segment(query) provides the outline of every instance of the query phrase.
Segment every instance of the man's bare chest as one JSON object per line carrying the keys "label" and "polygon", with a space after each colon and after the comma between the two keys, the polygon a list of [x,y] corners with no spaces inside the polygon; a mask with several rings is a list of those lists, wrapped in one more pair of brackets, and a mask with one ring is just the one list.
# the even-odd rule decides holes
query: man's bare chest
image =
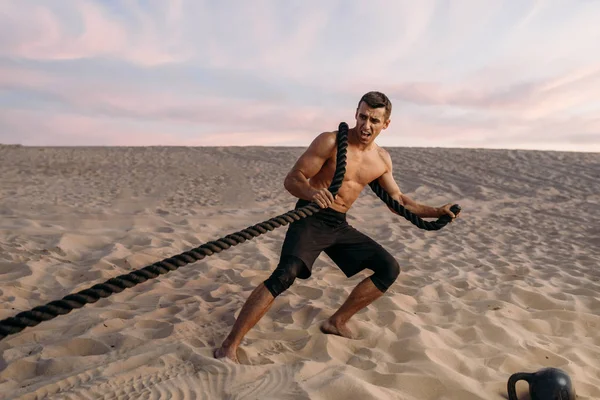
{"label": "man's bare chest", "polygon": [[[346,170],[344,176],[344,181],[358,184],[365,185],[384,174],[386,170],[386,164],[376,151],[369,154],[363,154],[348,150],[346,157]],[[335,171],[337,157],[334,154],[334,157],[328,161],[325,168],[327,169],[327,175],[333,175]]]}

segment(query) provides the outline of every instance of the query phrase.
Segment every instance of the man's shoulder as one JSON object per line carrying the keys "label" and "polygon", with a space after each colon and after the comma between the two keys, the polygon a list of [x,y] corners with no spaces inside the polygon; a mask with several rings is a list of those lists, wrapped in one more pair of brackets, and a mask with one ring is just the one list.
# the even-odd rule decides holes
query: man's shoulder
{"label": "man's shoulder", "polygon": [[387,150],[377,145],[377,146],[376,150],[379,156],[386,165],[386,166],[391,167],[392,163],[392,159],[391,156]]}
{"label": "man's shoulder", "polygon": [[337,143],[337,131],[327,131],[319,134],[314,138],[313,143],[315,145],[322,148],[331,149],[335,148]]}
{"label": "man's shoulder", "polygon": [[324,131],[317,135],[317,139],[324,141],[329,143],[337,141],[337,137],[338,131]]}
{"label": "man's shoulder", "polygon": [[388,151],[384,148],[376,144],[376,150],[379,156],[387,160],[391,161],[391,156]]}
{"label": "man's shoulder", "polygon": [[336,132],[323,132],[315,136],[307,150],[307,153],[314,154],[327,158],[331,157],[335,154],[337,143],[337,136]]}

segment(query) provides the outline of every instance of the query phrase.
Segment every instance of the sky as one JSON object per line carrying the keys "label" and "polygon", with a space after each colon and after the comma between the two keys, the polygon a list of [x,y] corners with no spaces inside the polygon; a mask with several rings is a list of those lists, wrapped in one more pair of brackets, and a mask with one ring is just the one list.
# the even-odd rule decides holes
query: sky
{"label": "sky", "polygon": [[342,121],[354,126],[357,103],[363,94],[374,89],[385,93],[393,103],[390,126],[376,139],[380,146],[525,149],[600,152],[600,0],[509,1],[347,0],[119,0],[0,0],[0,143],[39,146],[307,146],[321,132],[335,130]]}

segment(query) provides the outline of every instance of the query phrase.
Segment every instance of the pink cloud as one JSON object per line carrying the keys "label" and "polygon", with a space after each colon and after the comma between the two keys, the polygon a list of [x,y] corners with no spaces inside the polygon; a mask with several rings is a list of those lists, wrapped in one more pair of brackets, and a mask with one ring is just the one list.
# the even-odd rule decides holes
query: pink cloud
{"label": "pink cloud", "polygon": [[222,132],[214,134],[206,134],[199,137],[188,140],[181,145],[196,146],[214,146],[218,145],[237,146],[297,146],[306,145],[317,134],[311,131],[265,130],[263,131],[242,132],[230,131]]}
{"label": "pink cloud", "polygon": [[331,125],[331,120],[343,116],[343,109],[335,108],[324,109],[316,105],[299,105],[285,104],[268,100],[239,99],[226,97],[208,96],[199,96],[196,91],[159,90],[136,84],[116,84],[102,80],[82,80],[65,75],[50,75],[24,69],[20,70],[6,68],[8,79],[0,79],[0,85],[14,85],[11,87],[26,87],[48,96],[52,96],[75,113],[110,116],[119,118],[151,120],[167,123],[180,123],[199,126],[213,125],[223,125],[227,130],[231,126],[245,127],[244,130],[286,129],[314,129],[314,127]]}
{"label": "pink cloud", "polygon": [[[0,143],[18,143],[37,146],[77,146],[94,145],[117,146],[217,146],[237,145],[242,146],[256,145],[260,146],[287,145],[300,145],[311,140],[318,132],[298,130],[249,130],[245,131],[234,128],[215,133],[182,134],[181,129],[171,124],[131,124],[124,120],[84,116],[67,113],[54,113],[26,110],[8,110],[0,113],[0,124],[5,128],[0,135]],[[29,140],[29,133],[38,133],[43,131],[43,135],[32,136]],[[13,141],[8,135],[12,133]]]}
{"label": "pink cloud", "polygon": [[[107,145],[115,146],[126,145],[179,145],[183,142],[175,135],[171,135],[164,130],[146,126],[137,126],[101,117],[91,117],[68,113],[56,113],[28,110],[5,110],[0,113],[0,124],[5,127],[0,138],[0,142],[17,143],[38,146],[62,146]],[[10,135],[17,136],[19,140],[10,140]]]}
{"label": "pink cloud", "polygon": [[524,120],[519,117],[503,116],[474,119],[469,117],[439,118],[423,116],[404,116],[392,120],[390,127],[379,136],[378,143],[384,146],[394,146],[399,145],[433,147],[467,147],[553,149],[560,147],[566,150],[600,151],[600,118],[574,117],[563,117],[557,116],[534,120]]}
{"label": "pink cloud", "polygon": [[21,68],[7,67],[0,66],[0,88],[39,88],[48,87],[54,80],[48,73]]}
{"label": "pink cloud", "polygon": [[[177,124],[160,122],[133,123],[128,120],[63,113],[55,113],[26,110],[5,110],[0,113],[0,123],[4,128],[0,135],[0,142],[48,146],[98,145],[117,146],[150,146],[154,145],[173,146],[305,146],[319,133],[319,129],[285,128],[242,128],[238,126],[220,127],[218,132],[206,132]],[[600,151],[600,119],[573,118],[534,121],[528,124],[510,119],[499,123],[493,120],[470,121],[466,119],[447,122],[424,118],[398,118],[378,139],[378,143],[383,146],[486,147],[515,148],[536,148],[545,147],[550,149],[559,145],[566,150],[584,147],[586,151]],[[340,119],[325,122],[319,127],[335,129]],[[346,120],[352,127],[354,121]]]}
{"label": "pink cloud", "polygon": [[[181,12],[177,12],[178,2],[174,2],[168,9],[170,17],[169,26],[163,31],[157,32],[153,23],[143,10],[137,9],[138,17],[143,23],[142,32],[136,32],[124,21],[108,16],[105,8],[94,2],[79,0],[72,0],[69,5],[79,17],[83,29],[82,33],[75,37],[64,28],[69,21],[49,5],[32,4],[26,8],[16,3],[3,3],[4,12],[0,22],[8,23],[12,21],[11,27],[13,40],[4,46],[0,53],[7,56],[38,60],[63,60],[110,56],[118,57],[141,65],[150,66],[167,63],[180,62],[188,58],[192,53],[181,46],[173,46],[177,30],[176,28]],[[26,24],[14,23],[26,19]]]}
{"label": "pink cloud", "polygon": [[[420,106],[445,106],[479,110],[488,112],[511,113],[523,119],[533,119],[551,116],[558,112],[566,112],[594,103],[598,104],[597,94],[600,90],[600,64],[582,69],[575,70],[555,77],[505,86],[498,85],[491,76],[487,82],[483,82],[480,77],[476,76],[473,82],[469,79],[459,83],[425,82],[412,82],[397,84],[389,84],[382,89],[390,98]],[[363,84],[343,89],[347,93],[355,93],[366,90],[367,86]]]}

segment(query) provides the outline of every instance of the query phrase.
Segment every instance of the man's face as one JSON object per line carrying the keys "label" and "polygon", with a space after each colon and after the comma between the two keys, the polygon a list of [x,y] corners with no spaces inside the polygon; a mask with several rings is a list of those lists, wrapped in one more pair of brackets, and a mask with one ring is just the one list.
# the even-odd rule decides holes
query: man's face
{"label": "man's face", "polygon": [[379,135],[382,130],[387,128],[391,120],[385,118],[385,107],[375,108],[370,108],[365,102],[361,102],[356,112],[357,130],[359,140],[363,143],[371,143]]}

